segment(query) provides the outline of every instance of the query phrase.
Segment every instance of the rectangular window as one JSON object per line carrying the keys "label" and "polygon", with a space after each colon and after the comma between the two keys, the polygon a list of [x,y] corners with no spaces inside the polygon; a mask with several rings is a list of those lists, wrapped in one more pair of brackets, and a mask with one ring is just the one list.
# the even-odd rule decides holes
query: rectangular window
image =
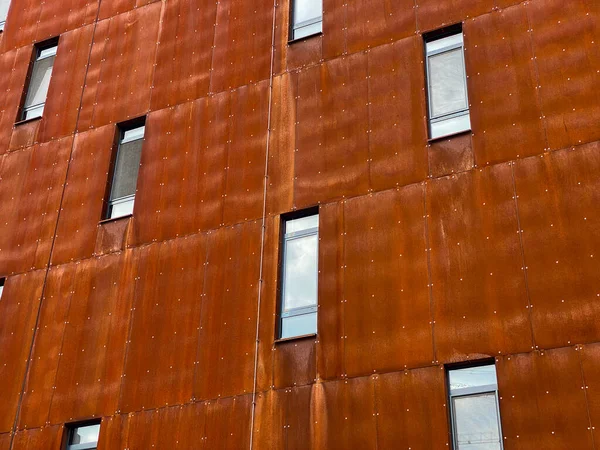
{"label": "rectangular window", "polygon": [[450,407],[452,422],[452,432],[454,444],[454,450],[502,450],[502,437],[495,364],[490,364],[453,370],[448,371],[450,391]]}
{"label": "rectangular window", "polygon": [[68,429],[67,446],[67,450],[93,450],[97,449],[100,427],[100,422],[90,423],[83,425],[73,426]]}
{"label": "rectangular window", "polygon": [[308,335],[316,334],[317,330],[318,265],[318,243],[319,217],[318,213],[289,219],[282,221],[282,246],[281,288],[279,338],[283,339]]}
{"label": "rectangular window", "polygon": [[433,139],[469,130],[471,127],[466,77],[463,38],[462,30],[457,33],[426,41],[426,60],[430,137]]}
{"label": "rectangular window", "polygon": [[119,141],[113,167],[114,166],[107,209],[106,219],[122,217],[133,214],[133,212],[137,180],[144,137],[145,125],[138,125],[132,128],[119,127]]}
{"label": "rectangular window", "polygon": [[2,297],[3,291],[5,283],[5,279],[4,278],[0,278],[0,300]]}
{"label": "rectangular window", "polygon": [[5,23],[7,17],[10,4],[10,0],[0,0],[0,31],[3,31]]}
{"label": "rectangular window", "polygon": [[57,41],[53,40],[52,42],[39,45],[35,47],[35,58],[31,72],[24,104],[20,119],[25,120],[42,117],[50,83],[54,63],[57,52]]}
{"label": "rectangular window", "polygon": [[323,32],[322,31],[322,0],[292,0],[292,14],[291,41],[295,40]]}

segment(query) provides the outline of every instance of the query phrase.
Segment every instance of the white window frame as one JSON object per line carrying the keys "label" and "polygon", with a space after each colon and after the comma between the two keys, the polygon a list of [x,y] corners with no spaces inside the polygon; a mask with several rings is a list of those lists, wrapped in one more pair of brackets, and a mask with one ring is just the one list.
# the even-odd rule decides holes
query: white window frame
{"label": "white window frame", "polygon": [[0,33],[4,30],[6,21],[10,7],[11,1],[9,0],[7,0],[8,6],[7,11],[7,15],[4,17],[0,17]]}
{"label": "white window frame", "polygon": [[110,191],[107,208],[106,220],[130,216],[133,212],[135,200],[135,194],[117,198],[111,198],[116,170],[116,164],[122,145],[131,142],[144,139],[145,133],[145,125],[146,124],[130,128],[120,129],[120,137],[115,158],[115,163],[112,174]]}
{"label": "white window frame", "polygon": [[6,279],[4,278],[0,278],[0,300],[1,300],[3,293],[4,288],[6,281]]}
{"label": "white window frame", "polygon": [[[323,29],[323,11],[320,16],[297,23],[296,23],[294,11],[295,10],[296,2],[301,1],[315,1],[313,0],[291,0],[290,5],[291,9],[290,14],[290,34],[291,38],[288,40],[291,42],[307,38],[313,36],[321,34]],[[317,24],[321,24],[318,30],[310,31],[310,28]]]}
{"label": "white window frame", "polygon": [[[426,57],[426,83],[428,103],[429,129],[430,139],[436,139],[471,130],[470,111],[468,92],[465,55],[464,48],[464,38],[462,30],[432,39],[426,39],[425,43]],[[463,78],[466,98],[466,108],[435,116],[433,114],[433,99],[431,85],[430,58],[438,55],[456,50],[461,49],[462,62],[465,69]]]}
{"label": "white window frame", "polygon": [[[290,217],[282,220],[284,229],[281,242],[282,248],[281,286],[279,304],[280,311],[279,316],[279,322],[278,339],[292,339],[306,336],[315,335],[317,331],[300,335],[283,337],[283,323],[285,319],[295,317],[312,314],[316,314],[317,322],[318,327],[318,293],[314,305],[285,310],[284,312],[285,303],[286,287],[285,273],[286,267],[287,246],[288,242],[298,239],[313,236],[317,236],[317,256],[318,254],[318,248],[319,226],[301,230],[294,232],[287,232],[286,227],[288,222],[298,219],[315,216],[319,218],[319,211],[311,211],[306,214]],[[318,287],[318,257],[315,269],[317,279],[317,289]]]}
{"label": "white window frame", "polygon": [[[43,60],[57,55],[58,45],[58,41],[46,44],[43,43],[35,47],[36,52],[36,56],[33,63],[33,67],[31,69],[31,76],[33,76],[33,72],[35,71],[36,63]],[[21,121],[38,119],[42,117],[47,99],[48,91],[46,93],[46,97],[43,102],[27,106],[24,105],[22,110],[20,119]],[[25,94],[25,99],[28,96],[30,87],[31,79],[27,86],[27,90]],[[30,112],[39,110],[39,114],[27,117]],[[52,68],[54,71],[54,66]]]}
{"label": "white window frame", "polygon": [[493,394],[495,397],[496,406],[499,437],[500,449],[503,450],[503,439],[501,417],[500,412],[498,387],[497,383],[466,388],[452,389],[450,385],[450,373],[456,370],[492,366],[495,368],[495,364],[491,363],[487,364],[479,364],[448,369],[448,380],[449,400],[451,423],[451,431],[454,450],[459,450],[457,426],[456,421],[457,415],[455,409],[455,405],[454,400],[458,398],[471,397]]}

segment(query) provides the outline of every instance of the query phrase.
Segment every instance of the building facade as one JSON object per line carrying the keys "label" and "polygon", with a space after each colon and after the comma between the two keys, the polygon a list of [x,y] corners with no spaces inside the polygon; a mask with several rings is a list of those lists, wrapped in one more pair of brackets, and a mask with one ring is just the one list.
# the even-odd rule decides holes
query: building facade
{"label": "building facade", "polygon": [[600,3],[596,0],[322,0],[57,0],[0,0],[0,450],[232,449],[593,450],[600,445],[600,193]]}

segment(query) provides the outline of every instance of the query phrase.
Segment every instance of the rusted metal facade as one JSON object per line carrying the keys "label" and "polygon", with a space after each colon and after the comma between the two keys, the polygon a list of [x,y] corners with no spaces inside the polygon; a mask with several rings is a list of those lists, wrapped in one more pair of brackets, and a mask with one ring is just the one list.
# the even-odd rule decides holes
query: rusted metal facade
{"label": "rusted metal facade", "polygon": [[[496,358],[505,450],[561,449],[594,450],[600,446],[600,2],[592,0],[324,0],[323,34],[288,45],[289,0],[13,0],[0,42],[0,275],[7,279],[0,307],[0,450],[60,450],[67,423],[101,417],[100,450],[197,449],[379,449],[439,450],[451,447],[444,364]],[[320,204],[318,337],[276,343],[280,214]],[[423,33],[463,22],[472,133],[428,142]],[[133,218],[101,222],[116,124],[146,114],[146,133]],[[35,42],[61,36],[43,119],[15,125]]]}

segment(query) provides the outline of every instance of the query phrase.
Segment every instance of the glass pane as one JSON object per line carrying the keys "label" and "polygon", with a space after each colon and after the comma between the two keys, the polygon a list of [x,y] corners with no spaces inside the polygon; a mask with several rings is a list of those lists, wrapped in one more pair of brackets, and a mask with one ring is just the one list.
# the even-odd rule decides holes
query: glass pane
{"label": "glass pane", "polygon": [[25,103],[26,108],[31,106],[45,103],[46,99],[55,58],[55,56],[50,57],[35,61],[33,68]]}
{"label": "glass pane", "polygon": [[317,22],[310,25],[295,29],[293,33],[293,39],[300,39],[304,37],[310,36],[322,32],[322,22]]}
{"label": "glass pane", "polygon": [[42,117],[45,105],[46,104],[42,104],[42,105],[26,110],[23,119],[26,120],[39,117]]}
{"label": "glass pane", "polygon": [[0,0],[0,22],[6,21],[5,20],[7,16],[10,3],[10,1],[8,0]]}
{"label": "glass pane", "polygon": [[314,215],[286,221],[285,228],[285,233],[291,233],[300,231],[314,228],[318,228],[319,224],[319,218],[318,214]]}
{"label": "glass pane", "polygon": [[322,0],[294,0],[294,27],[312,19],[316,19],[322,17]]}
{"label": "glass pane", "polygon": [[116,218],[125,216],[133,214],[134,206],[135,196],[131,196],[128,200],[124,201],[118,201],[111,205],[110,212],[110,218]]}
{"label": "glass pane", "polygon": [[284,268],[284,303],[283,308],[285,311],[296,308],[316,305],[317,301],[317,289],[318,243],[318,236],[316,234],[308,236],[286,240]]}
{"label": "glass pane", "polygon": [[456,370],[449,371],[450,391],[461,389],[482,386],[497,385],[496,370],[495,365],[484,365],[486,366],[472,367]]}
{"label": "glass pane", "polygon": [[316,334],[317,330],[317,312],[298,316],[287,317],[282,319],[282,323],[281,338],[286,338],[311,334]]}
{"label": "glass pane", "polygon": [[0,285],[0,299],[1,299],[4,287],[3,285]]}
{"label": "glass pane", "polygon": [[466,114],[441,120],[430,124],[431,132],[431,138],[434,139],[436,138],[450,135],[471,129],[470,114],[467,112]]}
{"label": "glass pane", "polygon": [[466,88],[465,83],[465,72],[462,47],[451,51],[428,57],[429,68],[431,105],[431,116],[432,118],[462,110],[467,109],[468,105]]}
{"label": "glass pane", "polygon": [[120,144],[117,154],[110,200],[114,200],[135,194],[143,141],[143,139]]}
{"label": "glass pane", "polygon": [[98,441],[99,432],[100,428],[100,424],[90,425],[91,426],[79,427],[74,429],[70,444],[74,444],[95,443]]}
{"label": "glass pane", "polygon": [[499,425],[496,398],[495,394],[485,394],[483,395],[460,397],[454,398],[455,426],[456,439],[458,446],[458,450],[501,450]]}

